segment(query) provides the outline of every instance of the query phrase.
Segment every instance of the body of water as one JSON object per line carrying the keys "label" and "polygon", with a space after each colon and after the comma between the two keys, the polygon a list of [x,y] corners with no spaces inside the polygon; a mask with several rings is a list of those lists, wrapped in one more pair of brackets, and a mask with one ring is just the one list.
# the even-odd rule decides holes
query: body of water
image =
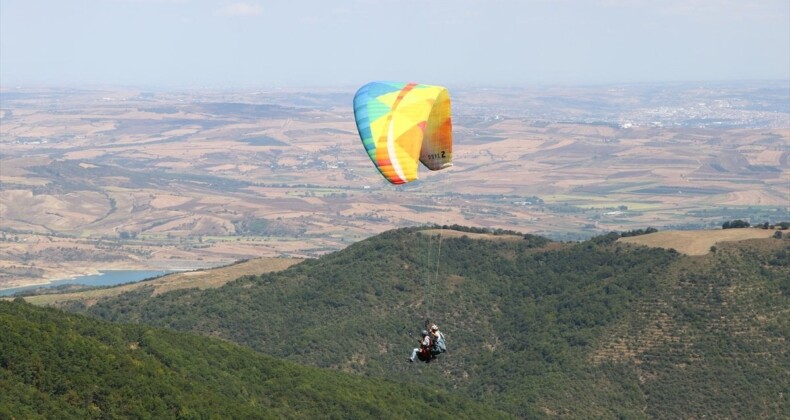
{"label": "body of water", "polygon": [[20,292],[32,290],[39,288],[48,288],[72,284],[77,284],[91,286],[110,286],[136,282],[175,272],[175,270],[108,270],[99,272],[101,274],[81,276],[70,279],[60,280],[45,284],[4,289],[0,289],[0,296],[9,296]]}

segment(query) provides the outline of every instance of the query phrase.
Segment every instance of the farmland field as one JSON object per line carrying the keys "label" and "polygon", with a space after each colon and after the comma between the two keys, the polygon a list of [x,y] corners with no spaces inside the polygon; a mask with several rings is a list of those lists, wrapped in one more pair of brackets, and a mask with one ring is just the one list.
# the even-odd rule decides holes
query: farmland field
{"label": "farmland field", "polygon": [[[315,257],[391,228],[426,224],[478,226],[545,235],[557,239],[576,240],[611,231],[651,227],[674,230],[716,227],[726,220],[740,218],[756,223],[789,220],[790,194],[790,117],[785,109],[749,106],[753,103],[775,103],[787,90],[780,85],[714,87],[704,90],[676,85],[664,87],[663,96],[647,98],[639,86],[615,88],[453,89],[454,167],[440,172],[422,171],[420,181],[397,187],[384,182],[361,147],[350,107],[353,90],[192,91],[7,89],[0,92],[0,288],[33,284],[110,269],[191,269],[225,265],[241,259],[264,257]],[[702,113],[717,121],[727,118],[727,124],[708,124],[698,118]],[[719,106],[735,97],[739,106]]]}
{"label": "farmland field", "polygon": [[664,231],[643,235],[618,239],[622,242],[669,249],[674,249],[681,253],[689,255],[703,255],[709,253],[712,247],[723,242],[733,242],[754,239],[770,238],[777,231],[769,229],[751,228],[747,229],[726,229],[699,231]]}

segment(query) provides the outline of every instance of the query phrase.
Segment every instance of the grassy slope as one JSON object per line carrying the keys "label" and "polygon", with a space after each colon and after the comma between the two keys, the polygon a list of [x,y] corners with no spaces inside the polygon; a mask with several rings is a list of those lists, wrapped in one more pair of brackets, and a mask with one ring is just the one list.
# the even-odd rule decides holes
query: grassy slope
{"label": "grassy slope", "polygon": [[711,247],[720,243],[762,238],[769,238],[777,231],[757,228],[739,228],[737,229],[721,229],[702,231],[662,231],[644,235],[622,238],[621,242],[636,244],[654,247],[671,248],[688,255],[704,255],[710,252]]}
{"label": "grassy slope", "polygon": [[[444,387],[519,415],[614,416],[676,415],[682,417],[730,417],[759,412],[771,417],[789,412],[782,393],[790,384],[785,371],[790,362],[782,346],[788,334],[788,240],[765,239],[751,244],[723,244],[717,254],[701,257],[684,257],[672,251],[617,244],[611,236],[576,244],[553,244],[532,236],[522,241],[497,241],[446,238],[442,244],[440,275],[435,279],[437,238],[402,229],[386,233],[317,260],[308,261],[276,274],[245,277],[216,290],[172,292],[153,297],[144,290],[93,305],[89,312],[113,320],[128,320],[218,336],[307,364]],[[437,364],[412,366],[402,360],[415,341],[406,334],[418,330],[427,312],[440,323],[448,337],[450,351]]]}
{"label": "grassy slope", "polygon": [[85,305],[90,305],[100,299],[118,295],[136,290],[142,287],[152,287],[155,294],[186,288],[198,288],[202,289],[218,287],[243,275],[252,273],[259,274],[282,270],[303,260],[296,258],[256,258],[213,269],[173,273],[151,280],[126,284],[113,287],[101,288],[69,293],[56,293],[27,296],[24,300],[37,305],[57,305],[72,301],[82,301]]}
{"label": "grassy slope", "polygon": [[58,310],[39,308],[20,302],[0,302],[0,418],[107,418],[120,417],[143,418],[366,418],[406,418],[416,411],[444,418],[483,418],[508,416],[440,391],[300,366],[262,355],[244,347],[214,339],[141,326],[112,324],[83,316],[65,314]]}

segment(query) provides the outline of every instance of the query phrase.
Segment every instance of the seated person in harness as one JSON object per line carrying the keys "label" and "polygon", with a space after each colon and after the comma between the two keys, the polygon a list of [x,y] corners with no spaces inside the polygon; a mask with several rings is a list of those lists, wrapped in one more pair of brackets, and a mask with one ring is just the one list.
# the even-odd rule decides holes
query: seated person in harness
{"label": "seated person in harness", "polygon": [[432,344],[430,349],[431,355],[434,358],[439,354],[446,352],[446,348],[445,337],[436,324],[432,324],[430,328],[431,340]]}
{"label": "seated person in harness", "polygon": [[407,358],[407,362],[414,362],[415,357],[424,362],[429,363],[432,357],[431,350],[432,344],[431,335],[426,329],[421,332],[420,344],[420,348],[414,348],[412,352],[411,357]]}

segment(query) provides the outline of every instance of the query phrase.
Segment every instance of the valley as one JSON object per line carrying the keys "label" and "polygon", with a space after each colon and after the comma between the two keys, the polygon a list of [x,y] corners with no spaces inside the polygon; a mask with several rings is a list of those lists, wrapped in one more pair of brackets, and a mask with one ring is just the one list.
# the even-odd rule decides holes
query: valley
{"label": "valley", "polygon": [[176,91],[56,89],[3,89],[0,117],[0,288],[34,284],[111,269],[202,269],[260,257],[314,258],[394,227],[460,224],[538,234],[561,240],[578,240],[607,232],[644,228],[685,229],[718,227],[723,220],[742,218],[757,223],[790,220],[786,112],[779,106],[782,87],[658,85],[609,88],[454,89],[454,167],[441,172],[422,171],[422,179],[406,186],[390,186],[379,176],[360,145],[350,107],[351,89],[240,91]]}

